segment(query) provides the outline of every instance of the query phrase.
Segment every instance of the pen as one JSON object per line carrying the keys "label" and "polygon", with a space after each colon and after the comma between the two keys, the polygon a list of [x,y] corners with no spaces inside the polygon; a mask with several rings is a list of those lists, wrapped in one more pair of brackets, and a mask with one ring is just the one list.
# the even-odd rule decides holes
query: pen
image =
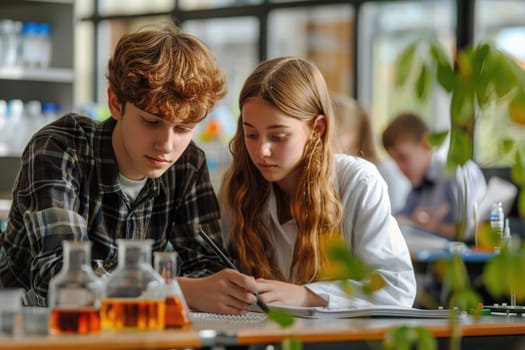
{"label": "pen", "polygon": [[[204,241],[214,252],[222,261],[225,264],[229,267],[234,270],[239,271],[237,268],[226,255],[223,251],[204,231],[200,226],[198,232],[200,236]],[[262,301],[256,292],[256,303],[261,310],[266,313],[270,311],[269,307]]]}

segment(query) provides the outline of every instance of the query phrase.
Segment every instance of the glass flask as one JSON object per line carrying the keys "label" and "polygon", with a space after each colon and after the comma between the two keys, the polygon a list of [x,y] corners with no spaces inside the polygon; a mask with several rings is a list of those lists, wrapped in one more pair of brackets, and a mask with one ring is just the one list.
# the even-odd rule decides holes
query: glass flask
{"label": "glass flask", "polygon": [[164,328],[165,301],[164,280],[153,268],[151,262],[151,247],[154,240],[132,240],[118,239],[118,266],[106,281],[101,310],[101,325],[103,329],[116,330],[151,330]]}
{"label": "glass flask", "polygon": [[165,328],[178,328],[190,325],[192,324],[188,307],[181,289],[176,279],[177,271],[177,253],[164,251],[165,252],[154,252],[154,260],[155,270],[163,277],[165,284]]}
{"label": "glass flask", "polygon": [[99,332],[101,328],[100,319],[100,305],[103,289],[103,281],[96,276],[91,267],[91,249],[92,243],[88,241],[63,241],[63,263],[62,270],[50,280],[48,292],[48,302],[50,311],[49,322],[50,333],[77,333],[82,334]]}

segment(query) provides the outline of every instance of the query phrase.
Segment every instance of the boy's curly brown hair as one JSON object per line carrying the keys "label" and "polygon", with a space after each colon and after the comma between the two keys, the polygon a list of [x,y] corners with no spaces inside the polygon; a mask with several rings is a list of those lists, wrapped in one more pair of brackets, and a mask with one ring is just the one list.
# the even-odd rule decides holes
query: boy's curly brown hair
{"label": "boy's curly brown hair", "polygon": [[184,123],[196,123],[202,120],[221,98],[226,94],[225,79],[223,71],[219,68],[211,51],[200,40],[193,36],[179,31],[173,24],[145,26],[136,32],[124,35],[117,44],[113,56],[109,61],[106,76],[108,80],[110,89],[114,92],[122,105],[128,102],[140,109],[171,121],[176,121]]}

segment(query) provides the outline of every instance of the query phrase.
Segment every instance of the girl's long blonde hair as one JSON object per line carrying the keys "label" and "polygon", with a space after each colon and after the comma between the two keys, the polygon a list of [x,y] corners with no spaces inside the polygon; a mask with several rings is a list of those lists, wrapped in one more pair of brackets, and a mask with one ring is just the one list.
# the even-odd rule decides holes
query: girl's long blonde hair
{"label": "girl's long blonde hair", "polygon": [[[289,274],[295,283],[301,284],[318,279],[320,270],[326,262],[321,239],[334,235],[340,235],[342,224],[342,209],[334,181],[333,153],[330,145],[331,129],[333,119],[331,101],[324,78],[316,66],[304,60],[290,57],[283,57],[266,61],[260,64],[246,80],[240,93],[239,102],[240,111],[248,99],[255,97],[261,98],[270,103],[289,116],[302,121],[309,125],[312,131],[311,137],[306,143],[300,167],[304,170],[300,176],[295,195],[290,200],[290,212],[298,227],[298,233]],[[273,256],[271,230],[261,213],[266,212],[267,201],[272,184],[264,179],[252,162],[245,145],[242,116],[238,120],[236,132],[229,146],[234,160],[225,175],[220,194],[222,203],[231,214],[230,251],[235,258],[242,272],[256,277],[285,280],[284,274],[279,271]],[[324,133],[316,132],[313,127],[316,119],[320,115],[326,116],[326,127]],[[275,190],[276,196],[281,195],[281,191]]]}

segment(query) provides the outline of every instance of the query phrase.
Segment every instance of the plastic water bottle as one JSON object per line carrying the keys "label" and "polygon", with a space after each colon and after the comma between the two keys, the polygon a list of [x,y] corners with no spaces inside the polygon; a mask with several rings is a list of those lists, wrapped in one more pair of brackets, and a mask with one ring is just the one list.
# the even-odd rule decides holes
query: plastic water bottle
{"label": "plastic water bottle", "polygon": [[26,130],[25,139],[25,143],[27,143],[35,132],[39,130],[43,126],[42,119],[42,111],[41,102],[37,100],[32,100],[25,103],[25,120],[24,122]]}
{"label": "plastic water bottle", "polygon": [[49,23],[38,23],[38,30],[39,46],[38,65],[43,68],[49,68],[52,55],[51,33],[51,29]]}
{"label": "plastic water bottle", "polygon": [[40,59],[40,47],[38,33],[38,24],[33,22],[24,22],[22,29],[22,60],[25,66],[30,67],[36,67]]}
{"label": "plastic water bottle", "polygon": [[8,154],[8,146],[7,127],[7,102],[4,100],[0,100],[0,156],[3,156]]}
{"label": "plastic water bottle", "polygon": [[5,19],[0,21],[0,66],[16,66],[19,60],[19,55],[20,37],[22,26],[22,22]]}
{"label": "plastic water bottle", "polygon": [[51,102],[44,102],[42,105],[42,111],[43,125],[45,125],[52,122],[58,118],[58,116],[60,109],[59,105],[55,103]]}
{"label": "plastic water bottle", "polygon": [[[502,204],[501,202],[495,202],[492,206],[490,217],[490,225],[492,233],[497,237],[500,242],[503,237],[505,222],[504,214]],[[499,244],[496,248],[496,251],[499,251]]]}

